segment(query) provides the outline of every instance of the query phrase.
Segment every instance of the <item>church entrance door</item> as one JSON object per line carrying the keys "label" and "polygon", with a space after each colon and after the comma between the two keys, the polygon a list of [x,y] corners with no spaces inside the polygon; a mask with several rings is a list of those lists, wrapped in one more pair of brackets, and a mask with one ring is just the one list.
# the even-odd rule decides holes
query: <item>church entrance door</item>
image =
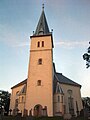
{"label": "church entrance door", "polygon": [[38,116],[36,117],[42,116],[42,106],[40,104],[36,104],[38,105],[35,105],[34,110],[34,116]]}

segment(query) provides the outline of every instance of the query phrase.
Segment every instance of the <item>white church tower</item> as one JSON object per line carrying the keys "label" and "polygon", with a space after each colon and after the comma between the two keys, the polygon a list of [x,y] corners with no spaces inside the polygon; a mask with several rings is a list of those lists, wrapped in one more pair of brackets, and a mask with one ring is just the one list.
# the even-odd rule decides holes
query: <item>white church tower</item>
{"label": "white church tower", "polygon": [[44,115],[53,116],[53,39],[52,34],[49,30],[49,29],[45,15],[44,10],[44,5],[42,8],[42,12],[40,17],[35,33],[29,38],[31,38],[30,55],[29,65],[28,72],[27,86],[26,95],[25,109],[29,111],[31,110],[34,116],[39,116]]}

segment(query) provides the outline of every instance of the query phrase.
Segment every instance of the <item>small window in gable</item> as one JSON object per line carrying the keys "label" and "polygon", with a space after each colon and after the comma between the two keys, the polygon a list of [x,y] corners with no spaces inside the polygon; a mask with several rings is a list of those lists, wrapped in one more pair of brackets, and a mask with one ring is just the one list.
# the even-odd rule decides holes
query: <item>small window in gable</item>
{"label": "small window in gable", "polygon": [[42,41],[42,47],[44,47],[44,41]]}
{"label": "small window in gable", "polygon": [[37,82],[37,86],[41,86],[41,80],[38,80]]}
{"label": "small window in gable", "polygon": [[38,64],[41,65],[42,63],[42,58],[38,59]]}
{"label": "small window in gable", "polygon": [[38,42],[37,45],[37,47],[40,47],[40,42]]}

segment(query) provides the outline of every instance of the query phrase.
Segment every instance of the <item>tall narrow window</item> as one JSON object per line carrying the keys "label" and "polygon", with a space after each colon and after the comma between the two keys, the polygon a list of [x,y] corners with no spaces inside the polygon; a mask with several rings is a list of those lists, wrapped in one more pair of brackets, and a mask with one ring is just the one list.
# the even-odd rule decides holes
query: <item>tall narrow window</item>
{"label": "tall narrow window", "polygon": [[18,106],[18,99],[16,99],[15,102],[15,108],[19,107]]}
{"label": "tall narrow window", "polygon": [[42,63],[42,58],[38,59],[38,64],[41,65]]}
{"label": "tall narrow window", "polygon": [[74,107],[73,98],[72,97],[68,97],[68,99],[69,111],[71,115],[74,115]]}
{"label": "tall narrow window", "polygon": [[60,96],[58,96],[58,102],[60,102]]}
{"label": "tall narrow window", "polygon": [[41,80],[38,80],[37,82],[37,86],[41,86]]}
{"label": "tall narrow window", "polygon": [[61,96],[61,101],[63,104],[63,96]]}
{"label": "tall narrow window", "polygon": [[20,104],[21,100],[20,102],[20,97],[19,97],[18,101]]}
{"label": "tall narrow window", "polygon": [[44,47],[44,41],[42,41],[42,47]]}
{"label": "tall narrow window", "polygon": [[68,100],[69,112],[71,115],[74,115],[74,103],[73,100],[74,102],[73,98],[72,94],[73,96],[73,92],[70,88],[67,92],[68,92]]}
{"label": "tall narrow window", "polygon": [[37,45],[37,47],[40,47],[40,42],[38,42]]}
{"label": "tall narrow window", "polygon": [[22,102],[24,102],[24,97],[22,95]]}

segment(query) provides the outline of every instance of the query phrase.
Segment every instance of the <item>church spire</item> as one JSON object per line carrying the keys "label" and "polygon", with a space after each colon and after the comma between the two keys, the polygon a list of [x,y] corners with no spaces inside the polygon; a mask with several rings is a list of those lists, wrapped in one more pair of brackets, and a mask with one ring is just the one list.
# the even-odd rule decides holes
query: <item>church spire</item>
{"label": "church spire", "polygon": [[46,35],[50,33],[49,29],[45,15],[44,10],[44,4],[42,4],[42,12],[37,26],[36,30],[34,34],[35,36],[40,35]]}

